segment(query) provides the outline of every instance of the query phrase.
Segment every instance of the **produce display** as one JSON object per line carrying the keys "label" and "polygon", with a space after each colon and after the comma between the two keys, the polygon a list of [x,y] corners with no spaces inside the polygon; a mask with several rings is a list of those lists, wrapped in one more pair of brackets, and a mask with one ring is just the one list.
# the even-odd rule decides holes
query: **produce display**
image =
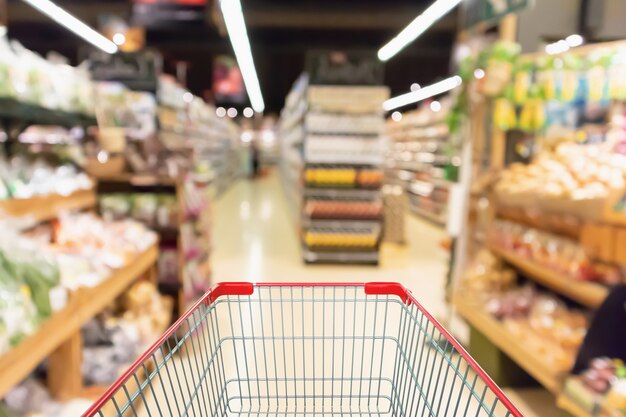
{"label": "produce display", "polygon": [[26,336],[33,333],[42,322],[53,313],[66,305],[69,292],[82,287],[93,287],[106,280],[112,271],[131,262],[138,253],[145,250],[156,241],[156,235],[137,222],[130,221],[106,222],[91,214],[61,215],[53,228],[41,227],[27,233],[15,230],[10,220],[3,220],[3,236],[0,242],[0,294],[0,354],[17,345]]}
{"label": "produce display", "polygon": [[590,362],[589,367],[579,375],[572,376],[567,379],[564,386],[564,395],[574,401],[580,409],[592,415],[596,415],[608,417],[621,417],[626,416],[626,367],[621,360],[606,358],[596,358]]}
{"label": "produce display", "polygon": [[93,85],[89,71],[85,66],[75,67],[45,59],[34,52],[27,49],[15,41],[8,41],[7,37],[1,37],[0,42],[0,72],[3,76],[0,85],[0,97],[43,107],[47,109],[86,114],[93,114],[94,104],[94,92]]}
{"label": "produce display", "polygon": [[577,201],[606,198],[612,191],[621,190],[626,186],[626,155],[614,152],[611,148],[604,145],[580,145],[569,143],[561,143],[552,151],[548,150],[538,155],[532,163],[528,165],[515,164],[503,172],[502,177],[496,185],[496,192],[502,195],[504,200],[507,196],[521,196],[533,198],[556,198],[573,200]]}
{"label": "produce display", "polygon": [[587,331],[588,321],[583,313],[570,309],[563,303],[551,294],[538,292],[531,287],[523,287],[508,291],[490,300],[486,306],[487,311],[501,322],[507,330],[513,334],[532,354],[540,356],[553,370],[566,371],[572,368],[578,350]]}
{"label": "produce display", "polygon": [[516,282],[516,275],[514,271],[506,266],[503,262],[486,249],[481,249],[475,256],[469,264],[464,273],[461,290],[462,294],[471,294],[471,298],[477,298],[488,299],[493,296],[502,294],[503,292],[512,288]]}
{"label": "produce display", "polygon": [[599,282],[605,284],[616,284],[622,281],[621,273],[617,267],[592,260],[585,252],[584,248],[576,241],[539,230],[506,221],[499,220],[494,222],[488,233],[489,242],[494,246],[510,252],[560,273],[575,280]]}
{"label": "produce display", "polygon": [[100,214],[106,219],[117,220],[127,218],[132,218],[154,228],[177,228],[179,216],[177,199],[175,195],[169,194],[143,193],[121,193],[117,194],[103,194],[99,196],[99,200]]}
{"label": "produce display", "polygon": [[93,183],[87,175],[81,172],[73,165],[68,164],[52,165],[43,158],[30,158],[22,156],[15,156],[9,159],[0,156],[0,201],[6,199],[25,199],[40,196],[46,196],[55,194],[62,195],[68,195],[76,191],[93,188]]}
{"label": "produce display", "polygon": [[[93,386],[102,389],[115,381],[124,370],[169,326],[172,307],[172,300],[159,294],[155,286],[147,281],[140,281],[135,284],[125,293],[123,297],[98,316],[85,324],[81,331],[83,343],[82,358],[82,371],[84,382],[87,387]],[[92,401],[88,399],[76,399],[66,402],[56,401],[34,374],[7,393],[0,403],[0,415],[11,417],[44,416],[56,417],[61,416],[74,417],[79,415],[91,405]]]}
{"label": "produce display", "polygon": [[114,382],[125,369],[148,347],[165,331],[170,324],[173,300],[160,295],[156,287],[151,282],[141,281],[133,285],[121,298],[118,304],[86,324],[82,330],[82,334],[84,346],[83,353],[83,375],[86,385],[96,385],[107,386]]}

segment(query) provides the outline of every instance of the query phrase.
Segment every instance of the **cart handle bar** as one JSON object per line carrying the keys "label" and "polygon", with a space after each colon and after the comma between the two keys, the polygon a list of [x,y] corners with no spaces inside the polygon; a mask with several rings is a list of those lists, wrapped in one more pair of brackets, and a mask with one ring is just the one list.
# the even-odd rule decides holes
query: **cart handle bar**
{"label": "cart handle bar", "polygon": [[206,293],[188,310],[144,353],[140,356],[118,380],[110,386],[102,396],[84,413],[81,417],[93,417],[104,405],[160,346],[175,333],[178,328],[182,325],[201,304],[205,303],[209,305],[213,303],[220,297],[230,295],[253,295],[255,286],[262,287],[363,287],[366,295],[396,295],[408,306],[414,304],[443,335],[486,384],[509,411],[512,417],[524,417],[523,415],[498,386],[460,344],[415,298],[412,293],[401,284],[389,282],[353,283],[326,283],[322,282],[308,283],[258,283],[254,284],[249,282],[223,282],[218,284]]}

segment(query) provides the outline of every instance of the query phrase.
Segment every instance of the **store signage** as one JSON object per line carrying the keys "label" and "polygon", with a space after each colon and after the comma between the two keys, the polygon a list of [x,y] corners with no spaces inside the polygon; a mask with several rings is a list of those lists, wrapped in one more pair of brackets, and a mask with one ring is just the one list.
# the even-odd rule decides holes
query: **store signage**
{"label": "store signage", "polygon": [[533,0],[464,0],[464,27],[468,29],[480,24],[495,24],[506,15],[510,13],[516,13],[531,6]]}
{"label": "store signage", "polygon": [[139,25],[151,27],[185,23],[200,22],[204,22],[206,8],[207,4],[207,0],[133,0],[133,23]]}
{"label": "store signage", "polygon": [[310,79],[310,85],[379,85],[384,84],[384,66],[377,58],[375,52],[351,52],[326,51],[322,52],[311,52],[307,54],[306,66]]}
{"label": "store signage", "polygon": [[156,92],[157,84],[157,79],[161,66],[161,57],[157,53],[150,51],[146,51],[134,53],[125,53],[109,54],[95,51],[89,56],[90,70],[93,79],[97,81],[114,81],[122,83],[132,90],[141,91]]}

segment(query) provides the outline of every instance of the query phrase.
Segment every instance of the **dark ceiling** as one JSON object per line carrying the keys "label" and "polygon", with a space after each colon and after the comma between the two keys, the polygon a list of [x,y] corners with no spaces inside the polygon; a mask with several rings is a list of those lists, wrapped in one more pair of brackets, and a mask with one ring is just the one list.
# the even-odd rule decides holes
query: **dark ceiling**
{"label": "dark ceiling", "polygon": [[[271,112],[279,111],[293,82],[304,69],[305,53],[312,49],[364,50],[375,51],[396,34],[433,0],[241,0],[267,110]],[[147,30],[147,45],[161,50],[165,59],[165,71],[173,74],[176,61],[189,62],[187,81],[192,92],[200,95],[211,87],[212,60],[215,55],[232,53],[228,37],[222,36],[209,10],[204,22],[197,25],[183,25]],[[394,95],[408,91],[410,84],[414,82],[425,84],[447,74],[450,54],[456,31],[456,16],[451,14],[438,23],[419,39],[386,64],[385,78]],[[84,49],[86,43],[19,0],[8,0],[9,36],[18,40],[27,47],[44,54],[51,50],[59,51],[75,63],[80,55],[79,50]],[[57,3],[90,25],[97,26],[99,14],[111,14],[129,18],[131,13],[131,2],[127,0],[58,0]]]}

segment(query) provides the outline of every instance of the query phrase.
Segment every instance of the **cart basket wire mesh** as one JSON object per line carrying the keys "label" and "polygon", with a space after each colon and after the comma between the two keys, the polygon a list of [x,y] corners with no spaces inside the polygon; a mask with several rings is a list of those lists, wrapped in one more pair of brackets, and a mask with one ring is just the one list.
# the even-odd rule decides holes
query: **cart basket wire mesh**
{"label": "cart basket wire mesh", "polygon": [[523,416],[512,403],[460,345],[414,298],[402,285],[391,283],[346,284],[274,284],[222,283],[210,291],[188,310],[83,416],[183,416],[202,417],[225,416],[403,416]]}

